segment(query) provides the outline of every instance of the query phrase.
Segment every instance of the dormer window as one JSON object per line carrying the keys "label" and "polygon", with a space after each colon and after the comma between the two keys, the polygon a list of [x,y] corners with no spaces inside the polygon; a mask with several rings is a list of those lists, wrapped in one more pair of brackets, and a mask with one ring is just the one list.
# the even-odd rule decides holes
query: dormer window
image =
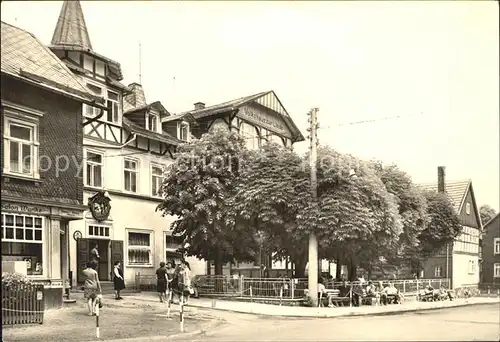
{"label": "dormer window", "polygon": [[181,122],[179,125],[179,129],[178,136],[180,140],[188,142],[189,140],[189,124],[186,122]]}
{"label": "dormer window", "polygon": [[154,132],[158,132],[159,122],[159,116],[152,113],[147,113],[146,116],[146,129],[147,129]]}

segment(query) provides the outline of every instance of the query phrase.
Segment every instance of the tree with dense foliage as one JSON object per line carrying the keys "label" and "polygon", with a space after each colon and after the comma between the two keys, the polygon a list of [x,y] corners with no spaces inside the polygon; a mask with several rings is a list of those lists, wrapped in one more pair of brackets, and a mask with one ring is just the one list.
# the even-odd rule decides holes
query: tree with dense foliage
{"label": "tree with dense foliage", "polygon": [[266,144],[260,150],[250,151],[246,166],[241,170],[236,195],[234,199],[235,209],[246,225],[253,231],[258,231],[263,238],[264,253],[274,254],[276,259],[289,257],[296,266],[297,276],[303,276],[307,254],[308,229],[300,230],[297,224],[297,216],[301,213],[311,200],[309,177],[309,168],[303,165],[303,160],[291,150],[276,144]]}
{"label": "tree with dense foliage", "polygon": [[489,221],[494,217],[495,217],[496,213],[495,209],[488,205],[482,205],[480,208],[480,215],[482,223],[485,224]]}
{"label": "tree with dense foliage", "polygon": [[427,201],[420,188],[413,183],[410,176],[395,165],[384,165],[382,162],[376,161],[371,163],[376,173],[386,187],[387,191],[394,195],[396,199],[403,226],[403,230],[399,238],[399,247],[391,251],[385,256],[389,263],[399,265],[405,265],[409,266],[420,260],[420,242],[419,237],[429,222],[430,218],[427,212]]}
{"label": "tree with dense foliage", "polygon": [[253,232],[240,224],[234,210],[234,193],[238,180],[239,174],[246,156],[247,151],[244,146],[244,140],[236,133],[227,131],[223,129],[217,129],[204,135],[199,139],[179,146],[175,159],[166,172],[160,192],[164,198],[162,203],[158,205],[157,211],[163,211],[163,216],[171,215],[176,218],[172,225],[174,234],[178,234],[186,245],[180,250],[188,255],[215,261],[215,274],[222,274],[223,263],[237,259],[241,261],[253,260],[256,244]]}
{"label": "tree with dense foliage", "polygon": [[384,255],[386,251],[396,248],[402,229],[401,217],[399,215],[395,196],[388,192],[382,182],[377,176],[369,163],[365,163],[352,156],[339,153],[327,147],[321,147],[318,152],[318,202],[310,202],[299,217],[299,227],[309,227],[315,231],[317,235],[321,257],[335,260],[340,264],[349,264],[349,278],[353,280],[356,276],[356,268]]}
{"label": "tree with dense foliage", "polygon": [[462,230],[462,226],[459,221],[459,218],[449,197],[445,194],[432,191],[424,191],[423,192],[427,202],[427,207],[428,223],[424,229],[419,235],[419,244],[418,253],[415,253],[412,263],[411,268],[413,272],[418,274],[422,268],[422,264],[427,258],[440,252],[460,234]]}

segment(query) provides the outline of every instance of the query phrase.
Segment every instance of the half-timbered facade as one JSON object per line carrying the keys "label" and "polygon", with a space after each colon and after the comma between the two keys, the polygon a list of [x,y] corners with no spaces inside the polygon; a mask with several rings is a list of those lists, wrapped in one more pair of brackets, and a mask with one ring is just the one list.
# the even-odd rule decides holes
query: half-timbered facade
{"label": "half-timbered facade", "polygon": [[445,181],[445,167],[438,167],[438,183],[421,185],[424,189],[446,193],[452,202],[459,217],[459,221],[463,228],[461,234],[451,243],[426,261],[424,265],[423,274],[424,278],[451,278],[453,287],[456,288],[463,286],[478,286],[480,278],[480,251],[479,242],[482,230],[482,225],[477,204],[475,198],[471,180],[457,181]]}
{"label": "half-timbered facade", "polygon": [[102,281],[111,280],[113,265],[117,260],[123,262],[125,282],[133,282],[136,273],[153,274],[159,262],[177,255],[170,254],[173,238],[170,233],[169,219],[156,212],[156,207],[161,200],[158,194],[163,175],[163,169],[170,163],[174,149],[181,141],[175,137],[162,132],[160,118],[169,114],[160,102],[147,103],[142,87],[138,84],[124,85],[120,64],[95,52],[91,44],[80,3],[76,1],[64,1],[50,47],[55,54],[74,72],[94,95],[103,98],[104,110],[88,105],[83,106],[83,199],[87,207],[81,220],[70,223],[71,242],[70,247],[72,278],[74,282],[81,282],[81,272],[90,257],[90,251],[96,246],[100,255],[98,273]]}

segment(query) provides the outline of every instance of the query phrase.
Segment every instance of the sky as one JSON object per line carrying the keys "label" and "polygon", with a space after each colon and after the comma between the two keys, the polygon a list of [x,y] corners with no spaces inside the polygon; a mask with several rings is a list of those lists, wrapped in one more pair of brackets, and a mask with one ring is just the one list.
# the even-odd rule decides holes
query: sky
{"label": "sky", "polygon": [[[149,103],[158,100],[172,113],[192,109],[195,102],[204,102],[207,106],[263,91],[274,90],[304,135],[308,126],[306,113],[313,107],[319,108],[319,142],[363,159],[375,158],[388,163],[395,163],[418,183],[437,181],[437,166],[446,166],[446,180],[472,179],[477,205],[487,204],[499,211],[499,19],[497,1],[369,1],[276,2],[226,1],[158,1],[128,2],[81,1],[94,51],[121,63],[125,83],[139,82],[139,73]],[[1,20],[31,32],[44,43],[49,44],[62,6],[62,1],[16,2],[1,2]],[[298,152],[307,152],[308,140],[295,145]]]}

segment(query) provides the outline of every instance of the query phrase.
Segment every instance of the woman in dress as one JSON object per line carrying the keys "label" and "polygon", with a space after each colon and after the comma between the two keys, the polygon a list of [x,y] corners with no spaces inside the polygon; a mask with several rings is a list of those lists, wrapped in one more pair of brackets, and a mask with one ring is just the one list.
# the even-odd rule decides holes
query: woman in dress
{"label": "woman in dress", "polygon": [[185,303],[187,304],[189,298],[192,293],[191,282],[191,272],[189,263],[187,261],[183,260],[181,267],[181,276],[183,288],[183,293],[185,297]]}
{"label": "woman in dress", "polygon": [[113,280],[115,293],[115,299],[118,300],[123,299],[120,295],[120,291],[124,289],[125,289],[125,284],[123,274],[120,261],[116,261],[114,264],[113,276]]}
{"label": "woman in dress", "polygon": [[96,302],[97,294],[102,292],[101,285],[98,276],[98,274],[95,269],[97,266],[91,260],[87,264],[87,268],[82,271],[83,276],[84,280],[84,296],[88,301],[89,316],[95,315],[94,309]]}
{"label": "woman in dress", "polygon": [[156,270],[157,284],[157,291],[159,295],[160,301],[162,304],[166,298],[167,284],[167,269],[165,268],[165,264],[164,262],[160,262],[160,267]]}

